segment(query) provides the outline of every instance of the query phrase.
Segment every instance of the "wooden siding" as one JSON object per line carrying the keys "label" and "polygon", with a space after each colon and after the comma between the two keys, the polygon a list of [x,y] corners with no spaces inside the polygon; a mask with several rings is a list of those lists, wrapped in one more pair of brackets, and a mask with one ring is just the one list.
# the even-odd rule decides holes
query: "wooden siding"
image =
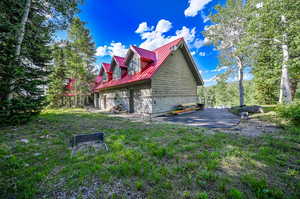
{"label": "wooden siding", "polygon": [[151,83],[153,104],[153,113],[160,113],[168,111],[173,109],[175,105],[184,103],[188,103],[197,102],[197,84],[194,76],[191,71],[183,54],[181,49],[179,48],[170,56],[157,72],[152,79]]}
{"label": "wooden siding", "polygon": [[152,95],[155,96],[196,96],[197,87],[195,79],[189,67],[183,54],[181,49],[178,49],[170,56],[157,72],[152,79]]}

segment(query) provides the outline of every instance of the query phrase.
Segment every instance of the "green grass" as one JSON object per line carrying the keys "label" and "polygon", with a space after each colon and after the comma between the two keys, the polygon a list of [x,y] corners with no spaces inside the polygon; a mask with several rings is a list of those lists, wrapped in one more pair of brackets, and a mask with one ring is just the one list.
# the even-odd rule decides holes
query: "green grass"
{"label": "green grass", "polygon": [[[205,129],[166,124],[148,124],[133,122],[124,119],[108,117],[98,113],[88,113],[81,109],[47,110],[24,126],[0,128],[0,198],[56,198],[60,196],[81,198],[89,192],[96,198],[190,198],[194,199],[219,198],[257,198],[261,199],[278,198],[300,198],[300,127],[286,127],[283,131],[254,138],[222,133],[213,134],[207,134]],[[71,136],[77,134],[99,132],[106,132],[105,140],[109,147],[109,151],[100,150],[89,153],[78,153],[72,157],[68,143]],[[22,139],[28,139],[28,143],[21,142]]]}

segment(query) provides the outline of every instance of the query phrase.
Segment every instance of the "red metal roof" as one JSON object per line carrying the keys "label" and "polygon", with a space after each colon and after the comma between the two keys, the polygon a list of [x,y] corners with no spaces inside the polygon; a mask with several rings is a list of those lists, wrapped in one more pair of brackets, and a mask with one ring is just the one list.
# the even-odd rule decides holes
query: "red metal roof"
{"label": "red metal roof", "polygon": [[69,78],[68,81],[67,85],[65,85],[65,88],[68,90],[74,90],[74,87],[73,87],[76,81],[76,79]]}
{"label": "red metal roof", "polygon": [[120,67],[127,68],[127,66],[125,64],[125,58],[117,56],[113,56],[113,58]]}
{"label": "red metal roof", "polygon": [[101,75],[97,75],[95,79],[95,83],[100,83],[102,80],[102,76]]}
{"label": "red metal roof", "polygon": [[149,61],[155,61],[156,57],[156,56],[155,52],[148,50],[140,48],[135,46],[131,46],[131,49],[134,51],[138,54],[139,54],[142,59],[145,59]]}
{"label": "red metal roof", "polygon": [[96,86],[94,90],[101,90],[107,88],[121,85],[135,82],[140,81],[151,79],[155,73],[170,54],[172,50],[172,47],[177,46],[183,39],[184,38],[179,38],[152,51],[153,53],[150,53],[151,51],[135,47],[134,49],[137,49],[138,52],[143,54],[145,56],[154,58],[153,57],[154,53],[155,54],[155,60],[147,65],[142,71],[133,75],[126,75],[122,78],[117,80],[113,80],[106,82],[100,84]]}
{"label": "red metal roof", "polygon": [[110,72],[110,64],[108,63],[102,63],[102,68],[103,68],[105,72]]}
{"label": "red metal roof", "polygon": [[75,82],[76,84],[76,79],[70,78],[68,78],[68,82],[65,86],[65,92],[62,94],[65,96],[73,96],[77,95],[71,92],[73,92],[75,88],[74,87]]}

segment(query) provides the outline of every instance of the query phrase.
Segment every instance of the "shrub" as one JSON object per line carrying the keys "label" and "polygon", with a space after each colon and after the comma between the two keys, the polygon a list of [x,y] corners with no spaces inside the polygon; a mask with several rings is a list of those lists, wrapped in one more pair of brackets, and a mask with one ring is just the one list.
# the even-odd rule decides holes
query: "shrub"
{"label": "shrub", "polygon": [[287,119],[295,123],[300,124],[300,102],[295,102],[295,103],[287,105],[279,105],[276,109],[277,114],[282,118]]}
{"label": "shrub", "polygon": [[0,126],[19,125],[25,123],[30,120],[33,116],[39,113],[45,105],[44,97],[38,97],[34,98],[30,97],[15,97],[14,99],[10,100],[0,100]]}

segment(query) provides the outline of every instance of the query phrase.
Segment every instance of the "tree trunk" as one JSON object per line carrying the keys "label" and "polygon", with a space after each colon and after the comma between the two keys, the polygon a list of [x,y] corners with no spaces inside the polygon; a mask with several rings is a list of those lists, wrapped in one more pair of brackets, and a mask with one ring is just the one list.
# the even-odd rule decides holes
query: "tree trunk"
{"label": "tree trunk", "polygon": [[[26,0],[26,2],[23,15],[21,20],[20,29],[17,33],[17,40],[15,52],[15,57],[16,63],[19,63],[20,59],[21,46],[24,38],[26,24],[28,20],[28,17],[30,9],[31,4],[31,0]],[[12,89],[13,91],[13,86],[11,85],[15,84],[10,80],[8,83],[9,88],[9,92],[7,96],[7,97],[9,100],[13,98],[13,94]]]}
{"label": "tree trunk", "polygon": [[244,88],[243,83],[244,77],[244,73],[243,69],[244,69],[242,61],[238,56],[237,58],[237,62],[239,70],[239,96],[240,106],[244,106],[245,105],[244,102]]}
{"label": "tree trunk", "polygon": [[[279,103],[291,103],[292,101],[292,97],[290,83],[288,71],[288,67],[289,55],[287,41],[287,34],[285,33],[284,32],[283,37],[282,49],[283,55],[282,72],[281,76],[280,91]],[[285,24],[286,23],[286,19],[285,16],[282,16],[281,18],[283,23]]]}
{"label": "tree trunk", "polygon": [[18,32],[17,39],[16,51],[15,52],[16,59],[19,59],[19,56],[21,51],[21,47],[24,37],[26,24],[28,20],[28,17],[30,9],[31,4],[31,0],[26,0],[26,2],[24,12],[22,17],[20,31]]}

